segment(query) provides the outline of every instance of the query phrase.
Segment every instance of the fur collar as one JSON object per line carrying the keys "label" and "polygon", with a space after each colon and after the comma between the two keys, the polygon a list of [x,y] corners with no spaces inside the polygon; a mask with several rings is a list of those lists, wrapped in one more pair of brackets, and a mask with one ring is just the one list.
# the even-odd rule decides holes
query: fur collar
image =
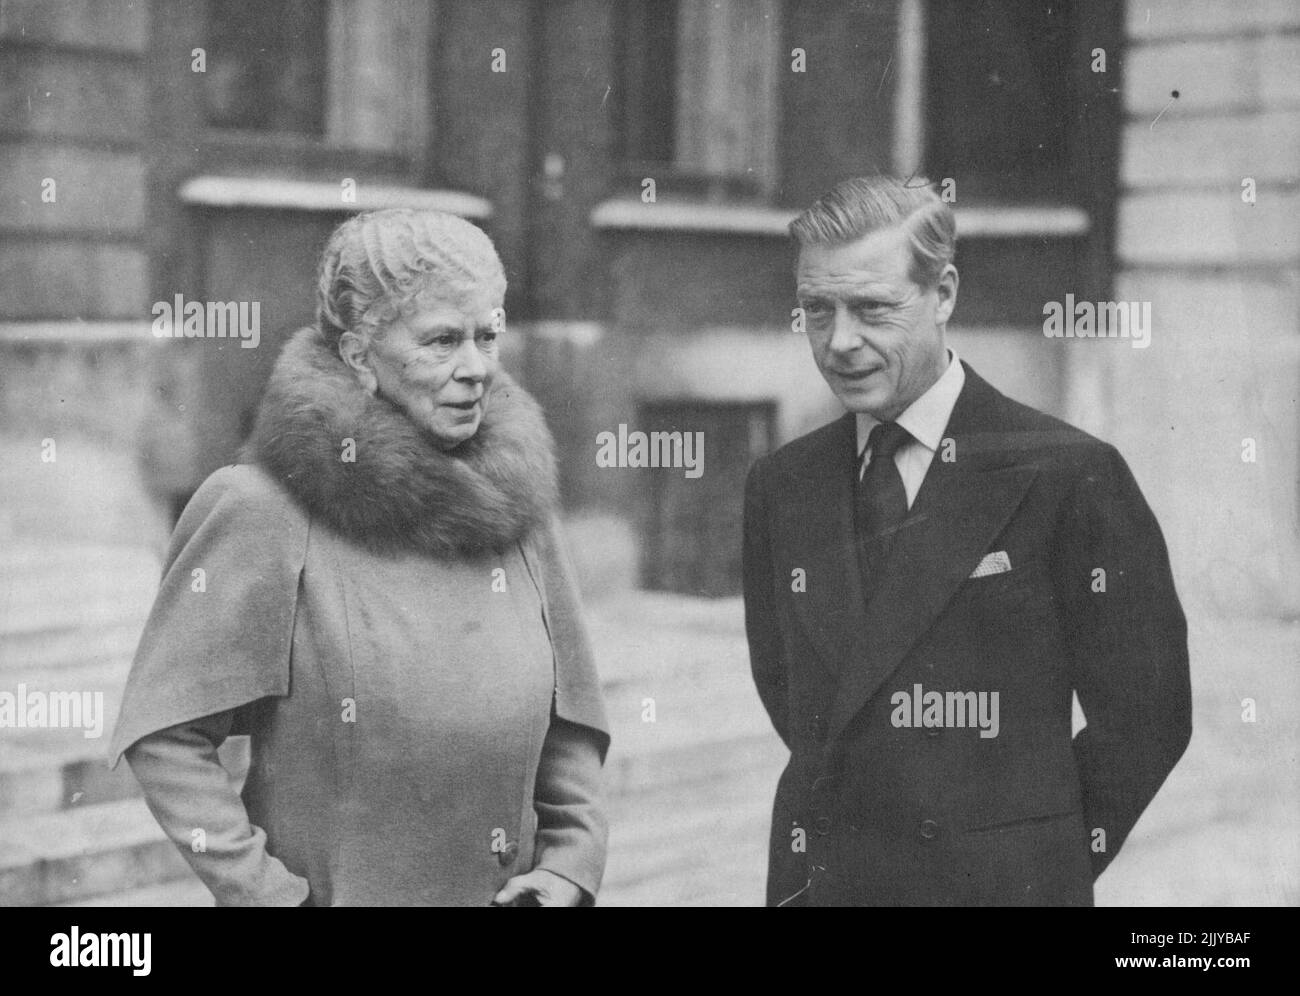
{"label": "fur collar", "polygon": [[[451,452],[443,451],[390,402],[367,394],[314,327],[300,330],[288,341],[272,372],[244,457],[266,468],[308,512],[344,536],[385,554],[413,551],[438,557],[479,554],[509,546],[543,523],[557,506],[557,487],[553,442],[537,403],[501,370],[495,375],[478,433]],[[341,460],[345,438],[355,440],[355,463]]]}

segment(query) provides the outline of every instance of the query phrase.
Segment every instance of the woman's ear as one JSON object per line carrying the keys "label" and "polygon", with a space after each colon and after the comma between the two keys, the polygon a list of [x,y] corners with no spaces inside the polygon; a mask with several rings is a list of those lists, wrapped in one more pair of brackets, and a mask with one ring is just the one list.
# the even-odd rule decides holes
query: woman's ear
{"label": "woman's ear", "polygon": [[351,331],[346,331],[339,337],[338,350],[340,357],[353,373],[364,390],[371,395],[375,395],[378,387],[378,381],[370,362],[368,341],[366,337]]}

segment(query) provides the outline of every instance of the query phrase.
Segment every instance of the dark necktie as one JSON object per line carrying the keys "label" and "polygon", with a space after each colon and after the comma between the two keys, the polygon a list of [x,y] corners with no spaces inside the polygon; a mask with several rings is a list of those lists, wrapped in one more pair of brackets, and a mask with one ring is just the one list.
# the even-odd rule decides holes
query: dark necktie
{"label": "dark necktie", "polygon": [[893,538],[908,512],[906,492],[893,455],[912,437],[905,429],[895,423],[881,423],[871,430],[868,442],[870,461],[856,486],[855,519],[859,565],[868,602],[880,587],[880,579]]}

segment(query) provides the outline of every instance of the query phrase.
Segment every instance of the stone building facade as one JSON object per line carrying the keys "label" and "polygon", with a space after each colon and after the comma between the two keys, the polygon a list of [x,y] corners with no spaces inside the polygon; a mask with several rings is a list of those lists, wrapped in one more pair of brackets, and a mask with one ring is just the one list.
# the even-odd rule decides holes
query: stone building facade
{"label": "stone building facade", "polygon": [[[544,403],[561,447],[565,501],[576,523],[574,550],[594,591],[616,577],[687,594],[732,595],[738,587],[740,485],[753,458],[838,414],[792,321],[790,217],[840,178],[880,169],[952,181],[963,288],[950,336],[957,351],[1003,391],[1073,421],[1120,446],[1162,522],[1188,611],[1215,618],[1294,618],[1300,606],[1300,7],[1286,0],[1220,4],[1161,0],[1040,0],[969,5],[950,0],[328,0],[5,0],[0,18],[0,684],[108,688],[119,688],[155,584],[158,556],[176,511],[207,473],[234,458],[281,342],[311,317],[314,260],[330,228],[354,210],[401,203],[451,210],[482,224],[496,240],[510,277],[508,362]],[[41,852],[74,808],[137,802],[128,776],[102,774],[91,742],[9,741],[0,764],[0,880],[39,884],[66,862],[70,886],[40,894],[61,899],[124,887],[121,880],[82,875],[77,841]],[[706,432],[705,474],[598,467],[597,435],[621,427]],[[1044,307],[1069,295],[1078,301],[1150,304],[1150,344],[1044,336]],[[259,303],[261,342],[154,337],[153,306],[187,300]],[[153,874],[150,829],[130,807],[99,817],[97,843],[137,885]]]}

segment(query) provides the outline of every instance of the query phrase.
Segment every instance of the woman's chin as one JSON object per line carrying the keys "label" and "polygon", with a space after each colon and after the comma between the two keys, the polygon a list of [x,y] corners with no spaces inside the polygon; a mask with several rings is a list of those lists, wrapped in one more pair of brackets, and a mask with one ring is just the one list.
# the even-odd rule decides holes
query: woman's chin
{"label": "woman's chin", "polygon": [[476,413],[471,419],[459,419],[452,421],[435,418],[426,423],[425,429],[439,448],[445,451],[453,450],[473,437],[477,433],[482,418]]}

